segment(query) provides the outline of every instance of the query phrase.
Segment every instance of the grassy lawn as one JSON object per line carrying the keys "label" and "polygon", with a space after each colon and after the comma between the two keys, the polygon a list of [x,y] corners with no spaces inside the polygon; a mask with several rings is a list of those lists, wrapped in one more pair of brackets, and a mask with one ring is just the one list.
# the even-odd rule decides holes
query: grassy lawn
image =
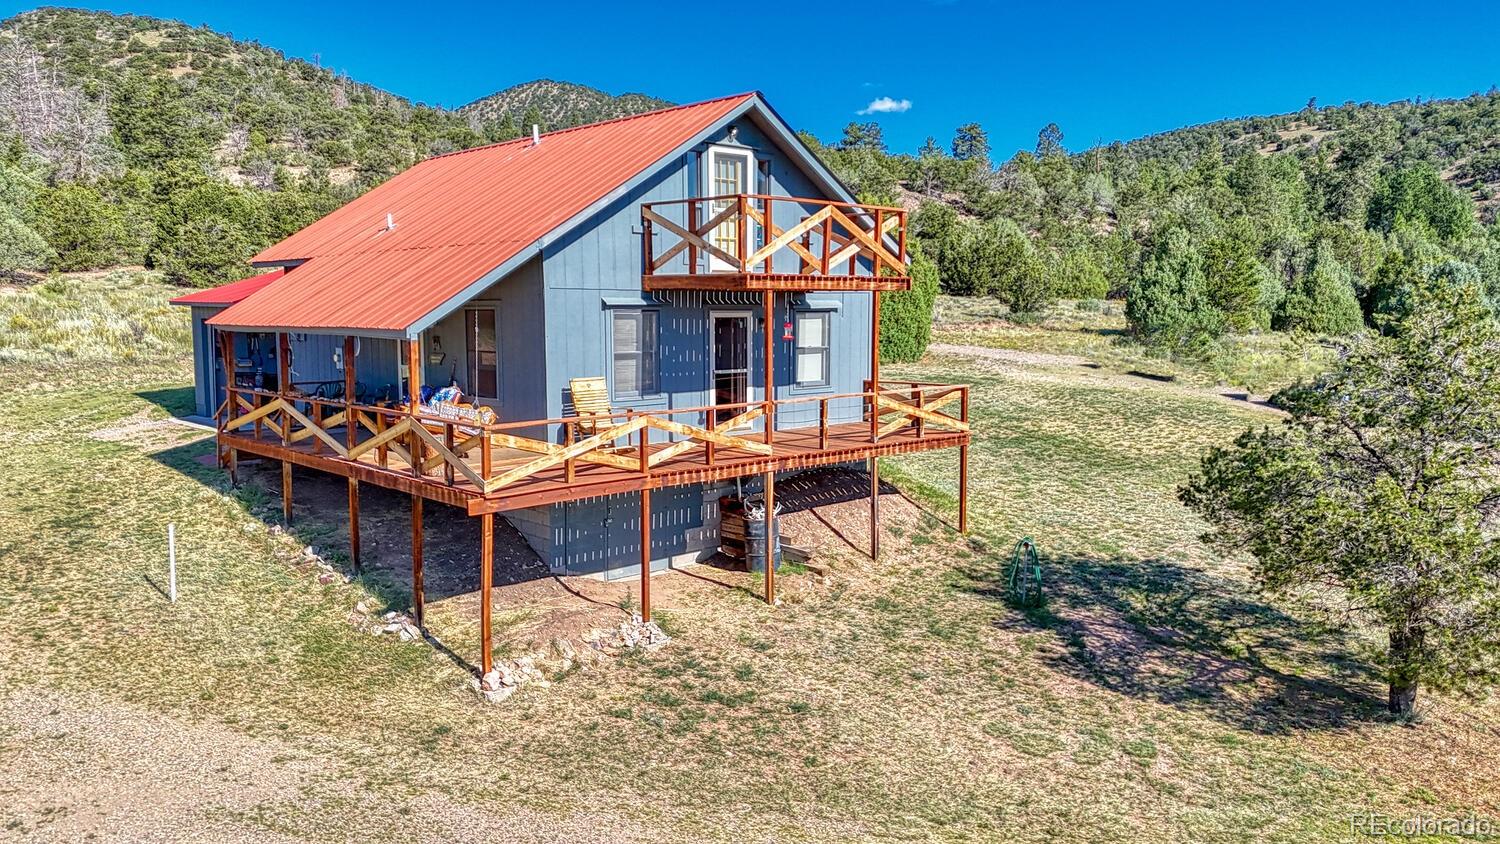
{"label": "grassy lawn", "polygon": [[1123,302],[1090,300],[1057,302],[1041,314],[1012,318],[1004,305],[993,299],[943,296],[938,299],[934,342],[1025,352],[1078,356],[1115,372],[1138,372],[1171,377],[1189,385],[1242,387],[1259,394],[1268,394],[1302,377],[1310,377],[1323,369],[1332,352],[1316,339],[1273,332],[1228,337],[1197,361],[1172,360],[1129,341]]}
{"label": "grassy lawn", "polygon": [[[1499,706],[1428,696],[1419,728],[1387,722],[1363,640],[1324,629],[1308,616],[1255,594],[1239,561],[1216,557],[1196,540],[1202,527],[1173,495],[1203,447],[1275,417],[1202,393],[1060,364],[1025,365],[937,354],[890,377],[974,383],[970,538],[952,533],[956,455],[939,452],[887,461],[883,470],[931,514],[887,495],[888,533],[879,564],[833,545],[833,583],[775,611],[741,590],[694,590],[661,607],[675,642],[521,692],[499,707],[480,706],[455,660],[429,647],[356,630],[348,614],[380,584],[321,584],[290,562],[303,542],[327,540],[329,525],[299,524],[295,539],[267,530],[277,506],[253,485],[237,491],[197,459],[213,448],[185,430],[150,424],[192,404],[185,314],[156,310],[170,293],[148,277],[132,279],[115,339],[38,341],[16,315],[89,311],[105,298],[103,278],[0,295],[0,503],[0,737],[0,838],[166,837],[287,840],[768,840],[1271,841],[1352,840],[1352,814],[1488,816],[1500,826]],[[950,342],[1070,354],[1098,342],[1097,329],[992,325],[980,334],[953,323],[938,330]],[[1020,612],[1003,599],[998,571],[1019,536],[1035,537],[1046,564],[1046,606]],[[160,592],[167,521],[178,524],[183,599],[170,607]],[[471,618],[438,604],[433,626],[465,658],[472,658]]]}

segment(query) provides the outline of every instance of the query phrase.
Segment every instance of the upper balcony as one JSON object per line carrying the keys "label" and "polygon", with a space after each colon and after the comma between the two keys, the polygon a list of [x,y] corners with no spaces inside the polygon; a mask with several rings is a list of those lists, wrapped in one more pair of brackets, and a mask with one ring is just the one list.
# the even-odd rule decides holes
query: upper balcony
{"label": "upper balcony", "polygon": [[[644,256],[643,289],[650,290],[679,289],[766,291],[902,291],[910,288],[906,249],[907,215],[905,209],[785,196],[733,194],[642,204]],[[659,230],[663,242],[654,240]]]}

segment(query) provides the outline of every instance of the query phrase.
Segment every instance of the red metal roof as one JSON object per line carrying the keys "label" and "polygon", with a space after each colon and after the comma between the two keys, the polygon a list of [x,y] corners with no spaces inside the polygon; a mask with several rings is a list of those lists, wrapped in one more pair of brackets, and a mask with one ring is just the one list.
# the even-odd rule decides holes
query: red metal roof
{"label": "red metal roof", "polygon": [[284,270],[278,269],[273,271],[251,276],[234,282],[176,297],[170,300],[170,304],[195,306],[226,306],[236,304],[284,275]]}
{"label": "red metal roof", "polygon": [[209,319],[210,324],[243,328],[308,328],[401,332],[548,233],[633,178],[756,95],[744,94],[548,133],[534,147],[529,137],[431,158],[416,165],[254,257],[255,262],[304,261],[286,274],[284,283],[270,287]]}

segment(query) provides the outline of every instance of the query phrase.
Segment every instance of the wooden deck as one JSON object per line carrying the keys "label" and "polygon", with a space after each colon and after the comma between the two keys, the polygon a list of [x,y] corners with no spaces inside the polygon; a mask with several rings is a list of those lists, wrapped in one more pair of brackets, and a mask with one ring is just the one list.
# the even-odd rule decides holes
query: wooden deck
{"label": "wooden deck", "polygon": [[[903,208],[750,193],[654,202],[642,204],[643,288],[649,291],[683,289],[751,291],[900,291],[909,289],[906,212]],[[659,252],[654,237],[660,232],[663,241]]]}
{"label": "wooden deck", "polygon": [[[312,437],[284,446],[278,433],[267,427],[258,438],[253,431],[220,434],[220,447],[279,460],[415,494],[436,501],[464,507],[473,515],[645,489],[652,489],[759,474],[866,460],[870,457],[956,447],[969,444],[968,432],[930,431],[919,434],[913,426],[883,437],[876,443],[870,442],[871,432],[867,421],[828,426],[826,444],[817,426],[776,430],[768,457],[719,448],[713,466],[706,463],[704,453],[682,453],[648,468],[647,473],[594,463],[582,463],[575,467],[572,483],[567,480],[565,466],[548,467],[520,479],[501,490],[487,493],[457,472],[451,485],[444,477],[415,477],[410,464],[402,454],[388,453],[386,467],[380,467],[376,449],[350,460],[322,449],[315,453]],[[537,457],[532,452],[500,447],[492,452],[492,469],[498,473],[523,466]],[[614,451],[632,460],[639,460],[638,448],[634,446]],[[478,474],[481,461],[471,454],[461,458]],[[650,453],[655,455],[673,444],[669,442],[651,442]],[[764,432],[739,435],[750,442],[764,443]],[[375,435],[363,431],[358,441],[365,442]],[[330,432],[342,439],[342,428]]]}
{"label": "wooden deck", "polygon": [[[881,392],[751,403],[724,408],[700,408],[480,425],[445,417],[242,389],[234,389],[235,419],[222,412],[218,439],[221,455],[233,471],[234,455],[258,455],[316,469],[462,507],[474,515],[619,493],[859,461],[886,455],[966,446],[969,442],[966,386],[910,384]],[[804,423],[815,407],[817,422],[796,427],[778,425],[772,435],[745,429],[770,416],[801,411]],[[840,401],[864,408],[861,421],[829,423],[830,407]],[[869,419],[871,405],[879,406],[878,422]]]}

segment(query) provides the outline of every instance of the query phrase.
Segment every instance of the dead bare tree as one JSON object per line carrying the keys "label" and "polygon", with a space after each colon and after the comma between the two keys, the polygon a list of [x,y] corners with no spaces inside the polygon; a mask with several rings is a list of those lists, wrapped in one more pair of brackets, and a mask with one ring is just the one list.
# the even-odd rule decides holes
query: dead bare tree
{"label": "dead bare tree", "polygon": [[12,34],[0,35],[0,126],[18,134],[29,149],[46,159],[53,168],[53,178],[64,181],[89,180],[115,172],[119,166],[119,155],[110,142],[111,127],[107,115],[106,102],[91,99],[75,86],[67,84],[57,69],[26,41]]}

